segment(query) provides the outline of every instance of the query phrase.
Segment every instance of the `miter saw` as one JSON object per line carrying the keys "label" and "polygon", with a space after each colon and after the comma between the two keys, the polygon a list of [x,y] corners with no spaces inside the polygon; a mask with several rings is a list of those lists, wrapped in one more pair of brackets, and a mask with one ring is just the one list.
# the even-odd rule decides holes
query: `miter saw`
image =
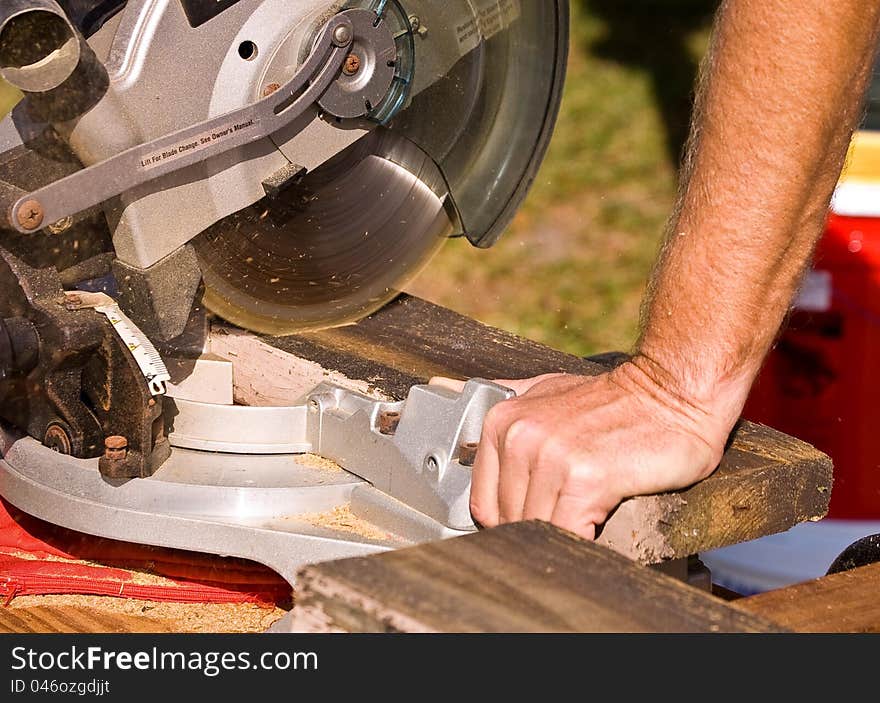
{"label": "miter saw", "polygon": [[[232,404],[232,361],[208,356],[206,328],[212,315],[254,332],[279,335],[350,323],[384,305],[449,236],[464,235],[477,247],[492,246],[523,199],[545,152],[559,104],[567,51],[568,7],[564,0],[3,0],[0,4],[0,77],[24,96],[0,127],[0,494],[24,511],[72,529],[123,540],[246,557],[265,563],[290,580],[302,563],[387,549],[475,530],[468,506],[471,467],[485,412],[513,392],[492,383],[473,379],[461,393],[417,385],[403,402],[384,401],[326,382],[285,407],[246,407]],[[342,506],[379,531],[345,532],[309,518]],[[346,470],[330,472],[300,457],[307,452],[327,457]],[[169,372],[171,363],[189,368],[185,394]]]}

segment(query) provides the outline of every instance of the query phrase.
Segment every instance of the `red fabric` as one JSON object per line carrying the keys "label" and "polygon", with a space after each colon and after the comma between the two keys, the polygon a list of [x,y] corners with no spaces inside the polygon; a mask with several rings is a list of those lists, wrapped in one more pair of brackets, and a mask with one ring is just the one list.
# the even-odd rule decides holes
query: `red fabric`
{"label": "red fabric", "polygon": [[[133,544],[90,536],[53,525],[26,515],[0,498],[0,599],[6,602],[19,595],[74,594],[115,596],[157,601],[221,603],[273,603],[290,598],[291,587],[271,569],[246,560],[217,557],[191,552]],[[125,569],[142,571],[172,579],[173,583],[156,584],[139,583],[136,576]],[[83,564],[79,561],[100,562],[100,564]]]}

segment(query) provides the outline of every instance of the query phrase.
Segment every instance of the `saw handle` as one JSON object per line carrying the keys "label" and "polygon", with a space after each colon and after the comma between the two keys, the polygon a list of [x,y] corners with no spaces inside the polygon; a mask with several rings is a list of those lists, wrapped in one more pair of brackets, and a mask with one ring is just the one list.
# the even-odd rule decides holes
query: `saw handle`
{"label": "saw handle", "polygon": [[352,21],[344,12],[330,18],[319,36],[312,52],[292,78],[278,90],[255,103],[126,150],[32,192],[21,195],[6,210],[5,225],[9,228],[27,234],[98,204],[135,187],[271,135],[292,122],[315,103],[339,75],[354,38]]}

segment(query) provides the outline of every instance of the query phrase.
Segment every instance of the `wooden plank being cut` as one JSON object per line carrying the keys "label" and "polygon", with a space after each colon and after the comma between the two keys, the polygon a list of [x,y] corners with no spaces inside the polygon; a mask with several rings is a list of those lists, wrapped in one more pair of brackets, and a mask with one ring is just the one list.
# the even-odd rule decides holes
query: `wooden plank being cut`
{"label": "wooden plank being cut", "polygon": [[[337,329],[289,337],[260,338],[228,327],[214,327],[211,339],[211,350],[234,361],[236,402],[258,405],[295,403],[325,378],[380,398],[403,399],[411,386],[438,374],[460,378],[522,378],[550,372],[598,374],[604,367],[493,328],[424,301],[405,296],[357,324]],[[832,478],[831,459],[808,445],[769,428],[745,422],[736,429],[718,470],[703,482],[680,492],[634,498],[623,503],[607,522],[598,541],[642,563],[654,563],[781,532],[803,521],[818,519],[827,512]]]}
{"label": "wooden plank being cut", "polygon": [[880,563],[878,563],[738,600],[737,605],[747,611],[778,623],[783,627],[799,632],[880,632]]}
{"label": "wooden plank being cut", "polygon": [[293,622],[294,631],[399,632],[774,632],[781,628],[656,571],[634,563],[612,551],[540,522],[525,522],[483,531],[472,535],[363,558],[353,558],[305,568],[298,577],[299,587]]}

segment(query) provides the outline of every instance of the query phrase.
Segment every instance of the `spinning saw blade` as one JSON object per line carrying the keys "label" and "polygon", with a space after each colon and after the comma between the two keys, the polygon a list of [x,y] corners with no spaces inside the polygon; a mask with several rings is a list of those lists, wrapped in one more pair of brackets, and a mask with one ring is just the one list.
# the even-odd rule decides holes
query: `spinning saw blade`
{"label": "spinning saw blade", "polygon": [[[385,304],[409,278],[419,272],[450,233],[453,225],[444,203],[425,183],[437,180],[435,164],[418,149],[377,130],[272,200],[264,200],[209,229],[194,241],[206,287],[205,304],[211,311],[245,328],[275,335],[320,328],[356,320]],[[406,166],[387,158],[388,144],[398,141],[398,154],[405,153],[409,158]]]}
{"label": "spinning saw blade", "polygon": [[0,12],[0,76],[24,91],[25,101],[0,127],[0,152],[14,153],[16,132],[28,149],[28,134],[50,127],[83,165],[83,169],[43,185],[29,177],[0,185],[0,204],[15,235],[39,236],[37,231],[100,207],[110,228],[123,309],[160,342],[182,333],[201,277],[206,307],[225,319],[258,332],[281,334],[349,323],[380,307],[425,265],[448,236],[463,235],[480,248],[493,245],[521,203],[544,155],[559,105],[567,50],[567,3],[518,0],[234,0],[214,5],[193,0],[106,2],[38,0],[12,0],[12,8]]}
{"label": "spinning saw blade", "polygon": [[561,41],[557,7],[550,3],[489,2],[407,3],[409,30],[414,36],[413,76],[408,77],[411,102],[389,122],[307,176],[288,195],[261,203],[215,226],[195,241],[206,286],[205,305],[217,314],[247,328],[276,335],[351,322],[381,307],[429,262],[447,236],[464,233],[479,247],[494,243],[525,194],[545,148],[559,97]]}

